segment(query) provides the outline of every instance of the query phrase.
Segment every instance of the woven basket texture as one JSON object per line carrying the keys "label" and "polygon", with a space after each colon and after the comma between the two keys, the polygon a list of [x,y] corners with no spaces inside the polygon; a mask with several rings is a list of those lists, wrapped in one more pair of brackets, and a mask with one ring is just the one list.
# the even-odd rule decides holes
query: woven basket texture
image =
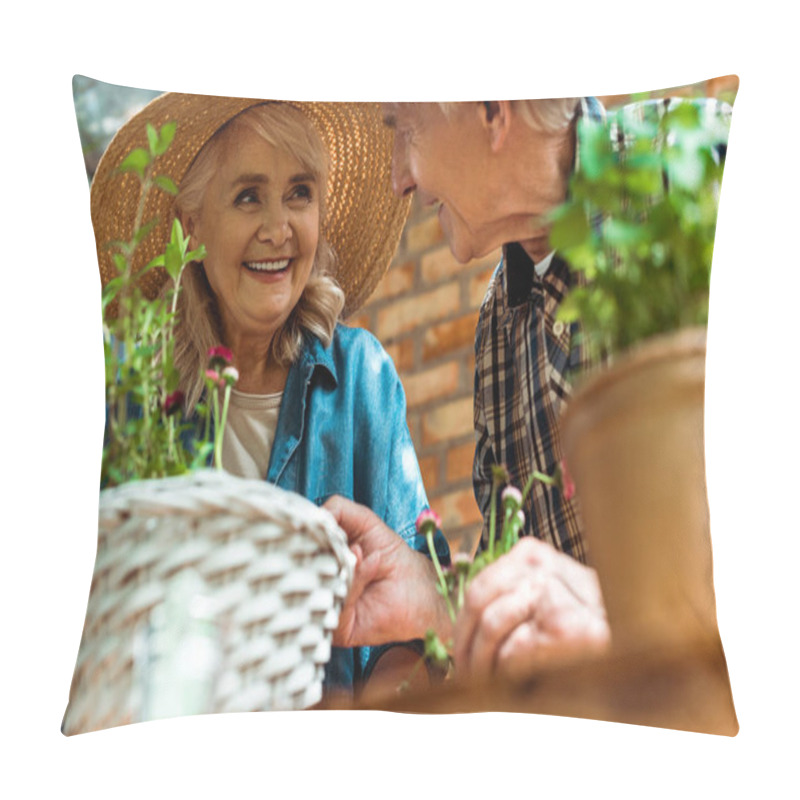
{"label": "woven basket texture", "polygon": [[62,730],[69,735],[170,715],[148,712],[147,675],[141,675],[141,643],[166,607],[178,597],[188,618],[201,607],[204,627],[211,631],[216,655],[213,681],[199,708],[196,703],[189,713],[304,709],[321,699],[324,668],[330,658],[332,635],[353,574],[354,560],[344,534],[329,514],[301,496],[260,481],[244,480],[220,471],[206,470],[184,476],[130,483],[101,492],[98,549],[83,633]]}

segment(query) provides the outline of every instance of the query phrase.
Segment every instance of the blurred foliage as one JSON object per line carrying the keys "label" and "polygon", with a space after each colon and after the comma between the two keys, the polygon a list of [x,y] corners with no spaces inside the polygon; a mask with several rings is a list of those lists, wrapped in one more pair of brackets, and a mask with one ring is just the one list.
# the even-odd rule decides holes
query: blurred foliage
{"label": "blurred foliage", "polygon": [[101,156],[118,129],[145,105],[162,92],[121,86],[106,83],[76,74],[73,78],[73,96],[81,143],[88,180],[91,181]]}
{"label": "blurred foliage", "polygon": [[[204,258],[204,249],[189,251],[189,239],[175,218],[166,250],[136,273],[133,268],[134,253],[156,220],[143,220],[145,199],[150,191],[163,191],[173,195],[178,191],[172,180],[157,171],[158,160],[172,144],[176,129],[175,123],[169,121],[158,130],[148,123],[146,127],[148,147],[130,151],[118,167],[118,172],[135,174],[140,184],[139,202],[131,240],[108,242],[117,273],[105,286],[102,293],[106,397],[106,433],[102,459],[101,486],[112,486],[132,480],[163,477],[178,474],[204,465],[209,451],[210,426],[206,424],[206,438],[198,447],[180,435],[187,425],[175,419],[183,412],[183,397],[178,390],[179,376],[174,361],[174,329],[180,280],[184,269],[190,262]],[[140,287],[141,276],[155,268],[164,268],[169,280],[167,290],[150,301]]]}
{"label": "blurred foliage", "polygon": [[[602,359],[655,334],[707,323],[710,276],[718,203],[728,131],[728,119],[703,113],[700,103],[676,100],[660,118],[639,120],[622,110],[608,113],[608,126],[583,119],[579,127],[581,167],[571,178],[569,200],[553,213],[552,243],[586,279],[586,285],[572,289],[561,305],[559,317],[567,322],[580,321],[583,343],[591,360]],[[625,131],[625,147],[617,147],[615,130]]]}

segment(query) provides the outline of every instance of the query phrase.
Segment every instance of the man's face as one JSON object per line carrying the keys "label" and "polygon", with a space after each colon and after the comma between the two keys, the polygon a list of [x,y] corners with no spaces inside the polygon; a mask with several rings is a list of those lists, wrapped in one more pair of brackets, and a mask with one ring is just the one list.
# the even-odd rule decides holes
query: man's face
{"label": "man's face", "polygon": [[490,252],[498,244],[491,236],[491,199],[492,179],[488,140],[478,112],[478,104],[468,103],[458,107],[447,118],[437,103],[384,103],[383,107],[384,121],[395,131],[392,164],[392,181],[394,192],[401,196],[416,191],[423,205],[436,207],[441,226],[455,258],[462,263]]}

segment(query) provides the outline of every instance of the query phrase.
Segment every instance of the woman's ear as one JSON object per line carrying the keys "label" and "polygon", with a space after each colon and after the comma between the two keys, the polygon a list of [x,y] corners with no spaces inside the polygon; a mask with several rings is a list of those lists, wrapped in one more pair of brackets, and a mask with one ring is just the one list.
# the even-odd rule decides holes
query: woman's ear
{"label": "woman's ear", "polygon": [[492,152],[498,152],[503,146],[506,140],[510,126],[512,113],[510,101],[484,101],[478,105],[481,116],[481,121],[488,133]]}
{"label": "woman's ear", "polygon": [[195,220],[193,215],[184,214],[180,214],[179,219],[185,235],[189,235],[189,249],[194,250],[198,248],[199,243],[195,234]]}

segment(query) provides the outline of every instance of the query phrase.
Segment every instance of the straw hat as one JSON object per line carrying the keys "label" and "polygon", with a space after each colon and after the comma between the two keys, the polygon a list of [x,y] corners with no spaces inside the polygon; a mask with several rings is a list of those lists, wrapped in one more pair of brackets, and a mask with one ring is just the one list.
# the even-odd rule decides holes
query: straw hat
{"label": "straw hat", "polygon": [[[398,198],[392,193],[390,180],[392,133],[383,125],[378,103],[290,102],[308,116],[328,150],[330,162],[326,216],[321,231],[339,256],[336,277],[347,297],[343,316],[349,316],[365,302],[387,269],[398,244],[409,210],[410,198]],[[251,99],[168,93],[157,97],[119,130],[101,159],[91,186],[91,211],[103,286],[117,273],[107,242],[131,240],[141,186],[136,174],[118,172],[117,167],[135,147],[147,148],[146,122],[158,129],[170,120],[178,123],[172,146],[156,161],[157,174],[168,176],[179,186],[198,152],[221,126],[249,107],[270,101]],[[172,196],[158,188],[148,193],[142,221],[159,220],[137,249],[133,269],[139,269],[165,249],[174,215]],[[148,297],[155,297],[167,276],[161,268],[144,275],[141,286]]]}

